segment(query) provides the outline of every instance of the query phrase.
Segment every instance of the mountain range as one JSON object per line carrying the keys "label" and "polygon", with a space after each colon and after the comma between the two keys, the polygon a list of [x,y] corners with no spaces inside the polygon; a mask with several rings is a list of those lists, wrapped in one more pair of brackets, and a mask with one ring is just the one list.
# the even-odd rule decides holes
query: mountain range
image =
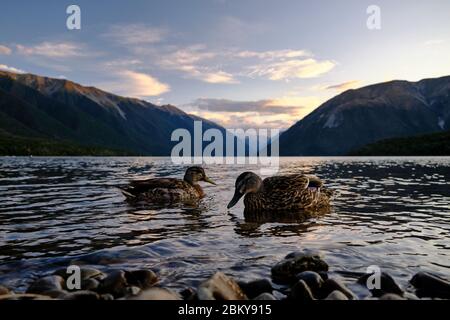
{"label": "mountain range", "polygon": [[104,148],[119,150],[123,153],[139,155],[164,156],[170,155],[172,148],[177,142],[171,142],[171,134],[175,129],[182,128],[189,130],[193,134],[194,120],[203,120],[203,130],[215,128],[224,132],[224,128],[212,122],[186,113],[172,105],[158,106],[142,100],[122,97],[103,91],[94,87],[86,87],[65,79],[56,79],[27,74],[19,74],[0,71],[0,135],[14,137],[40,139],[84,146]]}
{"label": "mountain range", "polygon": [[340,156],[349,154],[366,145],[385,139],[397,137],[406,137],[450,130],[450,76],[438,78],[422,80],[418,82],[394,81],[373,85],[354,90],[348,90],[326,102],[306,117],[281,134],[279,142],[281,156]]}
{"label": "mountain range", "polygon": [[[118,96],[93,87],[86,87],[68,80],[43,77],[30,74],[18,74],[0,70],[0,154],[23,155],[31,154],[42,155],[137,155],[168,156],[176,142],[171,141],[171,133],[178,128],[185,128],[193,135],[195,120],[203,120],[203,131],[214,127],[224,133],[226,129],[210,121],[188,114],[172,105],[159,106],[142,100]],[[400,140],[373,146],[373,143],[392,138],[412,137],[430,133],[450,131],[450,76],[439,78],[422,80],[418,82],[392,81],[346,91],[326,102],[307,116],[282,133],[279,138],[281,156],[338,156],[352,154],[377,154],[391,150],[394,146],[406,141],[412,147],[415,141],[427,141],[436,147],[444,141],[440,135],[412,140]],[[363,148],[371,144],[369,149]],[[409,148],[414,152],[418,150]]]}

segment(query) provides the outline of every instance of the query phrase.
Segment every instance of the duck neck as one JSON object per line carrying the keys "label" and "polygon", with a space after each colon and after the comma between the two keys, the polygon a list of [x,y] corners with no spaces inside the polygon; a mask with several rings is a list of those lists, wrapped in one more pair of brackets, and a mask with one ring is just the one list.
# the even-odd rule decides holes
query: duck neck
{"label": "duck neck", "polygon": [[199,186],[196,180],[195,182],[193,178],[191,175],[185,175],[184,177],[184,181],[188,183],[193,186]]}

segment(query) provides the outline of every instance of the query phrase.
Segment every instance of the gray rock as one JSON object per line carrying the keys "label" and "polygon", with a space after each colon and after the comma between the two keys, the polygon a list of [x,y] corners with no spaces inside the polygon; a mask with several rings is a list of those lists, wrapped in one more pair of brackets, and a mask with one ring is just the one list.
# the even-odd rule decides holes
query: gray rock
{"label": "gray rock", "polygon": [[142,291],[139,295],[128,298],[130,300],[181,300],[180,296],[176,293],[170,290],[161,288],[153,287],[152,288],[145,290]]}
{"label": "gray rock", "polygon": [[273,291],[272,285],[270,281],[266,279],[259,279],[261,280],[256,280],[248,282],[238,282],[238,285],[249,299],[253,299],[258,296],[264,293],[272,293]]}
{"label": "gray rock", "polygon": [[52,298],[55,299],[65,299],[66,296],[69,295],[69,292],[65,290],[51,290],[43,292],[41,294]]}
{"label": "gray rock", "polygon": [[317,272],[324,271],[328,271],[328,266],[326,262],[322,260],[320,254],[312,255],[305,253],[294,253],[287,256],[287,258],[276,264],[271,270],[273,280],[277,283],[284,284],[288,283],[292,283],[296,281],[296,275],[302,272],[307,271],[313,271]]}
{"label": "gray rock", "polygon": [[335,290],[326,297],[325,300],[349,300],[347,296],[343,293],[341,291]]}
{"label": "gray rock", "polygon": [[305,271],[296,275],[297,280],[303,280],[311,289],[314,293],[315,293],[320,289],[324,282],[324,281],[321,276],[317,273],[313,271]]}
{"label": "gray rock", "polygon": [[356,295],[341,282],[338,280],[330,278],[330,279],[325,280],[321,288],[320,293],[321,291],[320,297],[324,298],[328,297],[331,293],[335,291],[339,291],[345,295],[348,299],[353,300],[357,300],[357,299]]}
{"label": "gray rock", "polygon": [[108,301],[113,300],[114,300],[114,296],[110,294],[104,294],[100,295],[100,300]]}
{"label": "gray rock", "polygon": [[112,294],[116,298],[118,298],[126,295],[127,291],[128,283],[124,271],[120,270],[121,271],[115,271],[110,273],[100,284],[97,291],[101,294],[108,293]]}
{"label": "gray rock", "polygon": [[367,283],[368,278],[374,275],[370,274],[366,274],[364,275],[358,279],[358,283],[364,286],[370,290],[375,297],[380,297],[385,294],[387,293],[391,293],[399,295],[403,295],[403,291],[393,278],[388,274],[383,272],[380,276],[380,288],[376,288],[372,289],[368,288]]}
{"label": "gray rock", "polygon": [[135,286],[131,286],[126,288],[126,296],[137,296],[142,291],[141,288]]}
{"label": "gray rock", "polygon": [[306,301],[310,301],[315,300],[314,296],[309,287],[303,280],[299,280],[292,288],[289,297],[289,299],[293,300]]}
{"label": "gray rock", "polygon": [[49,297],[44,295],[34,294],[7,294],[5,295],[1,295],[0,297],[0,301],[19,300],[23,301],[32,300],[53,300]]}
{"label": "gray rock", "polygon": [[156,275],[153,271],[149,270],[137,270],[135,271],[126,271],[125,273],[125,277],[129,285],[135,286],[144,289],[150,288],[158,282],[158,279]]}
{"label": "gray rock", "polygon": [[389,294],[385,294],[380,297],[380,300],[407,300],[401,296],[400,296],[396,294],[388,293]]}
{"label": "gray rock", "polygon": [[[89,279],[103,280],[106,276],[104,273],[94,268],[92,268],[81,266],[80,269],[81,277],[81,281],[82,281]],[[72,275],[74,274],[70,273],[67,273],[67,268],[60,268],[54,272],[54,276],[55,275],[61,276],[64,280],[66,280]]]}
{"label": "gray rock", "polygon": [[252,300],[267,300],[265,301],[273,300],[277,300],[272,294],[268,293],[263,293],[259,295]]}
{"label": "gray rock", "polygon": [[94,278],[89,278],[81,281],[81,289],[84,290],[96,291],[100,284],[100,282]]}
{"label": "gray rock", "polygon": [[416,294],[420,297],[430,297],[435,298],[450,299],[450,282],[428,273],[420,272],[415,275],[409,282],[417,289]]}
{"label": "gray rock", "polygon": [[40,294],[46,291],[57,290],[62,290],[65,282],[63,278],[59,276],[55,275],[51,275],[53,276],[49,276],[41,278],[35,281],[28,289],[26,293],[36,294]]}
{"label": "gray rock", "polygon": [[68,294],[64,299],[65,300],[71,300],[90,301],[95,301],[100,300],[100,295],[92,291],[85,290],[81,290],[79,291],[75,291]]}
{"label": "gray rock", "polygon": [[206,281],[201,284],[198,289],[197,293],[199,300],[247,300],[247,297],[236,282],[231,278],[220,272],[217,272],[216,274]]}

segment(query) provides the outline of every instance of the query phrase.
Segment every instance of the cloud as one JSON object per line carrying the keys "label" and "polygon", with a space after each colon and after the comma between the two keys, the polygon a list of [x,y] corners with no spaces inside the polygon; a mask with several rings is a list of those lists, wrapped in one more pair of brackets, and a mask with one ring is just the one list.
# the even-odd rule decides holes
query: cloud
{"label": "cloud", "polygon": [[9,48],[9,47],[2,45],[0,45],[0,55],[10,55],[12,53],[12,49]]}
{"label": "cloud", "polygon": [[84,57],[92,55],[92,53],[88,53],[84,46],[76,43],[70,42],[42,42],[42,43],[32,46],[17,45],[17,49],[19,54],[26,55],[32,55],[43,56],[49,58],[63,58]]}
{"label": "cloud", "polygon": [[352,80],[346,82],[334,85],[326,86],[325,88],[326,90],[330,90],[345,91],[350,89],[354,89],[360,86],[361,84],[362,83],[358,80]]}
{"label": "cloud", "polygon": [[271,63],[264,63],[249,67],[249,76],[253,77],[257,76],[266,77],[271,80],[287,80],[297,78],[314,78],[329,72],[337,65],[331,60],[318,61],[312,58],[306,59],[295,59],[282,61]]}
{"label": "cloud", "polygon": [[0,69],[1,71],[5,71],[15,73],[26,73],[26,72],[20,69],[19,69],[2,64],[0,64]]}
{"label": "cloud", "polygon": [[267,60],[283,59],[296,58],[301,57],[310,56],[310,53],[304,50],[293,50],[287,49],[285,50],[265,51],[261,52],[251,51],[242,51],[237,53],[236,56],[242,58],[257,58]]}
{"label": "cloud", "polygon": [[287,96],[279,98],[251,101],[240,101],[224,99],[201,98],[183,107],[188,112],[217,122],[228,128],[277,128],[282,129],[287,128],[307,114],[321,103],[321,99],[314,97],[308,97]]}
{"label": "cloud", "polygon": [[164,39],[168,32],[166,29],[153,27],[143,24],[130,24],[128,25],[116,25],[112,26],[108,32],[104,34],[105,37],[111,39],[115,42],[122,45],[139,45],[152,44],[160,42]]}
{"label": "cloud", "polygon": [[425,41],[424,44],[426,46],[435,46],[440,45],[445,43],[446,41],[442,39],[433,39],[431,40]]}
{"label": "cloud", "polygon": [[170,85],[161,82],[153,76],[146,74],[128,70],[123,70],[116,73],[117,78],[115,81],[107,83],[99,84],[99,87],[105,88],[106,90],[125,96],[140,98],[155,96],[158,96],[170,91]]}

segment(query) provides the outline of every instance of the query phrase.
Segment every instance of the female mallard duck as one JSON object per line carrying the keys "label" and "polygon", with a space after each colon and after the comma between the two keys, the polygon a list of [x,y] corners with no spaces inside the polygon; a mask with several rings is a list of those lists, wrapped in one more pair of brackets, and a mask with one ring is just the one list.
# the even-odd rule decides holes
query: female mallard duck
{"label": "female mallard duck", "polygon": [[234,196],[228,205],[228,209],[232,208],[239,201],[241,197],[245,196],[244,200],[245,210],[250,212],[261,211],[283,211],[306,210],[314,210],[329,206],[332,193],[332,191],[323,187],[323,182],[318,178],[313,176],[298,174],[270,177],[263,180],[257,175],[251,172],[246,172],[237,177]]}
{"label": "female mallard duck", "polygon": [[127,200],[134,201],[159,202],[168,202],[172,203],[177,202],[189,202],[196,201],[204,197],[204,191],[198,183],[200,181],[207,182],[216,185],[213,181],[207,177],[203,168],[199,167],[189,167],[186,172],[183,180],[174,178],[158,178],[143,180],[131,181],[128,187],[121,188],[122,193],[126,196]]}

